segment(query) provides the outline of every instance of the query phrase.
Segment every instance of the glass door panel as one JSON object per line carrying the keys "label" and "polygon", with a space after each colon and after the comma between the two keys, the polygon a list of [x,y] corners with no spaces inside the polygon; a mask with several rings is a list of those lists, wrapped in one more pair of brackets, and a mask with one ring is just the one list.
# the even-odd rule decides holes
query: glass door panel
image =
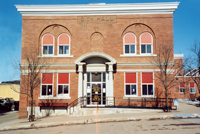
{"label": "glass door panel", "polygon": [[87,73],[87,105],[105,105],[106,103],[106,73]]}

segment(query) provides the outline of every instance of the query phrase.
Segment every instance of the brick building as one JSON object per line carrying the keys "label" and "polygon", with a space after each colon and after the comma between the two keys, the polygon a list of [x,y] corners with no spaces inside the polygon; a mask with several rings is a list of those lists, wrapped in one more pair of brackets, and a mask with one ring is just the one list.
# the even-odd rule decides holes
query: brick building
{"label": "brick building", "polygon": [[[41,72],[41,78],[48,76],[48,80],[41,80],[41,84],[35,92],[34,90],[35,110],[39,112],[39,102],[49,99],[62,101],[68,104],[75,100],[79,97],[86,96],[87,99],[86,106],[93,106],[97,105],[94,99],[101,100],[98,104],[103,106],[108,105],[113,105],[113,97],[120,97],[125,100],[128,98],[149,98],[164,97],[164,89],[158,85],[159,81],[155,78],[155,74],[159,72],[151,58],[157,56],[157,48],[163,43],[173,44],[173,14],[177,8],[179,2],[172,2],[170,3],[153,3],[131,4],[107,4],[71,5],[16,5],[17,9],[22,15],[22,56],[21,60],[22,72],[26,70],[26,60],[23,54],[35,46],[39,49],[39,53],[36,57],[51,61],[52,65],[48,68],[48,72]],[[21,94],[20,99],[19,118],[27,117],[27,108],[29,108],[28,102],[29,98],[25,95]],[[174,98],[174,88],[169,91],[171,95],[168,97]],[[111,97],[108,101],[103,100],[106,97]],[[174,53],[169,56],[174,57]],[[170,62],[175,62],[173,58]],[[22,73],[21,78],[25,75]],[[174,75],[173,71],[170,75]]]}

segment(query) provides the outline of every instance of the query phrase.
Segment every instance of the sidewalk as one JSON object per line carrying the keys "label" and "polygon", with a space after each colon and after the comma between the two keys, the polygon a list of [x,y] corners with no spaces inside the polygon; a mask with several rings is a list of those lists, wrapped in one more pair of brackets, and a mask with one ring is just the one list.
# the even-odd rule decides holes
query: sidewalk
{"label": "sidewalk", "polygon": [[183,102],[179,102],[179,106],[178,106],[177,110],[173,110],[170,112],[164,112],[161,110],[148,110],[147,108],[146,112],[140,113],[133,113],[119,114],[101,115],[81,116],[71,116],[67,115],[63,116],[57,116],[45,117],[37,120],[33,122],[29,122],[27,118],[25,119],[18,119],[8,122],[0,124],[0,131],[6,130],[21,129],[26,129],[33,128],[54,126],[63,125],[85,124],[90,123],[95,123],[99,122],[100,123],[107,122],[126,121],[130,121],[149,120],[159,119],[176,118],[183,118],[200,117],[200,107],[197,107],[193,105],[189,105]]}

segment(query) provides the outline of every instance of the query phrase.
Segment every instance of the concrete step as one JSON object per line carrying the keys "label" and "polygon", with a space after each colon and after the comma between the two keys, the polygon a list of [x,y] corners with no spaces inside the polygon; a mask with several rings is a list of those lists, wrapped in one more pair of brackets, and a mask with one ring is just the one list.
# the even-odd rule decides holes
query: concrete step
{"label": "concrete step", "polygon": [[70,115],[75,116],[81,116],[96,115],[114,114],[130,113],[138,113],[153,112],[160,111],[160,109],[142,109],[126,108],[80,108],[81,109],[77,109],[75,112],[74,110],[74,113]]}

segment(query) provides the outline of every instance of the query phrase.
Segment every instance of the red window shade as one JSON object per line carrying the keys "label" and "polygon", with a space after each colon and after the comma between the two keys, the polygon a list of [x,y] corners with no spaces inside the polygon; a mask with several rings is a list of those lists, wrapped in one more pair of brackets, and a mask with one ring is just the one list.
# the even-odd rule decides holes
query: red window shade
{"label": "red window shade", "polygon": [[182,88],[186,87],[184,85],[184,83],[180,83],[180,87]]}
{"label": "red window shade", "polygon": [[195,88],[194,83],[190,83],[190,88],[194,88],[194,86]]}
{"label": "red window shade", "polygon": [[150,73],[142,73],[142,83],[153,83],[153,73],[152,72]]}
{"label": "red window shade", "polygon": [[67,34],[63,34],[59,36],[59,44],[69,44],[69,36]]}
{"label": "red window shade", "polygon": [[58,84],[69,84],[69,74],[67,73],[59,73],[58,76]]}
{"label": "red window shade", "polygon": [[151,34],[147,33],[143,33],[141,36],[141,43],[143,44],[148,43],[152,43],[152,38]]}
{"label": "red window shade", "polygon": [[136,83],[136,73],[127,73],[125,74],[126,76],[126,81],[124,82],[129,83]]}
{"label": "red window shade", "polygon": [[53,84],[53,74],[51,73],[44,73],[46,74],[42,74],[42,84]]}
{"label": "red window shade", "polygon": [[53,44],[53,36],[51,34],[47,34],[43,36],[43,45],[48,44]]}
{"label": "red window shade", "polygon": [[135,39],[136,41],[135,36],[133,33],[128,33],[125,35],[124,42],[125,40],[125,44],[135,44]]}

